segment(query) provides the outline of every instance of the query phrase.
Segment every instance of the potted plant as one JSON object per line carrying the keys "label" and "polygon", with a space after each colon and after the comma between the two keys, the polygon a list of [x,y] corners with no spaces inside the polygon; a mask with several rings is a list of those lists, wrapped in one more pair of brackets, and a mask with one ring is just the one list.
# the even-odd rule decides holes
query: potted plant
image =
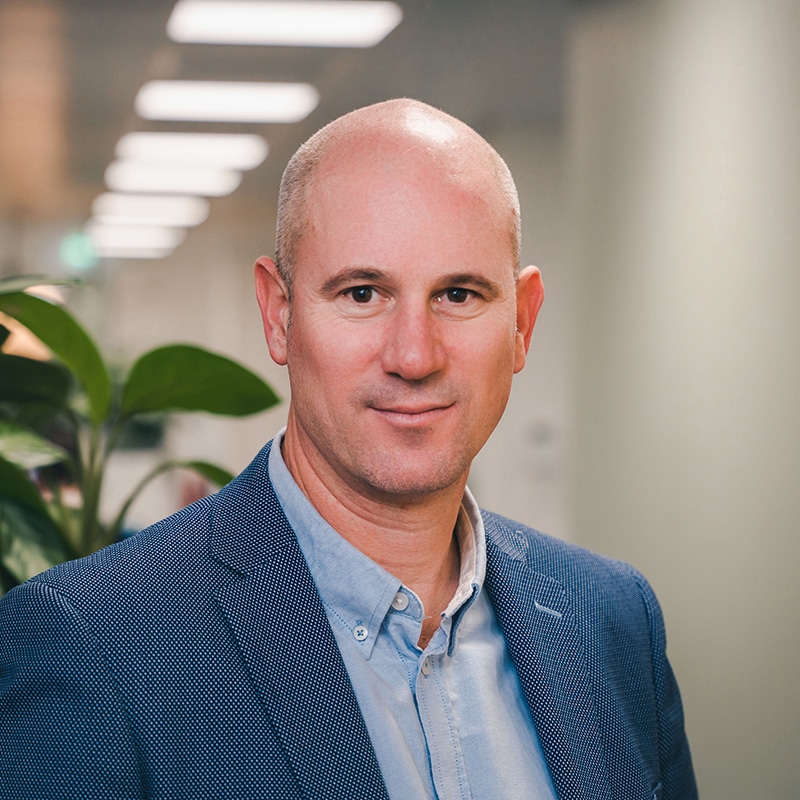
{"label": "potted plant", "polygon": [[210,462],[169,460],[158,465],[135,486],[111,520],[100,519],[99,509],[106,467],[130,422],[156,412],[199,411],[239,417],[264,410],[279,402],[275,393],[261,378],[235,361],[193,345],[177,344],[156,348],[139,357],[117,386],[112,382],[107,365],[89,334],[65,308],[25,291],[36,285],[59,283],[39,276],[0,279],[0,311],[29,330],[49,348],[55,358],[45,361],[1,352],[10,330],[0,323],[0,593],[59,562],[88,554],[118,539],[128,508],[146,485],[159,474],[180,467],[192,469],[219,486],[233,478],[227,470]]}

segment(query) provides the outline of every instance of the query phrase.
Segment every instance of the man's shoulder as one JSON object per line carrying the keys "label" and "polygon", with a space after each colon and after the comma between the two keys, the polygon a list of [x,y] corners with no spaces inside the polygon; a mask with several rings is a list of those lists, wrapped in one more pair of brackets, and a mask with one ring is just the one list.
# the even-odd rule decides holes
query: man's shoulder
{"label": "man's shoulder", "polygon": [[151,525],[143,530],[87,556],[60,564],[31,579],[31,583],[49,587],[67,597],[87,594],[111,597],[123,587],[127,593],[133,588],[148,586],[148,576],[184,573],[207,551],[213,502],[213,497],[207,497]]}
{"label": "man's shoulder", "polygon": [[487,540],[487,554],[489,561],[508,560],[524,563],[527,569],[548,576],[567,586],[579,584],[583,590],[588,583],[603,586],[627,586],[637,591],[650,591],[648,583],[638,570],[626,562],[600,554],[579,545],[552,536],[498,514],[482,510]]}
{"label": "man's shoulder", "polygon": [[661,632],[663,624],[659,603],[647,579],[635,568],[626,562],[599,554],[578,545],[558,539],[504,517],[488,512],[482,512],[486,531],[487,547],[487,587],[495,603],[538,603],[553,609],[562,601],[577,622],[587,630],[615,631],[618,636],[625,635],[645,646],[652,632]]}
{"label": "man's shoulder", "polygon": [[270,448],[267,444],[252,463],[229,484],[218,492],[181,509],[123,540],[82,558],[61,564],[35,577],[33,581],[69,595],[72,591],[112,593],[121,585],[128,591],[135,586],[147,587],[151,581],[150,576],[184,575],[204,568],[214,557],[214,531],[219,528],[221,537],[228,536],[232,530],[252,530],[248,515],[259,516],[255,508],[262,508],[268,503],[269,483],[264,463]]}

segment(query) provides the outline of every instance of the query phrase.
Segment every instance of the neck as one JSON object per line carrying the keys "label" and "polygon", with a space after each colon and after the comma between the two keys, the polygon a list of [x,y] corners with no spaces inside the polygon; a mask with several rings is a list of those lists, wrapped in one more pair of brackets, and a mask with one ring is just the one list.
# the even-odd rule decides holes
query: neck
{"label": "neck", "polygon": [[282,445],[283,458],[296,483],[327,523],[354,546],[416,593],[424,605],[425,615],[420,643],[423,648],[439,625],[440,616],[456,592],[460,574],[460,554],[454,531],[466,482],[466,476],[456,485],[421,496],[392,498],[357,490],[345,482],[326,464],[318,466],[310,461],[289,426]]}

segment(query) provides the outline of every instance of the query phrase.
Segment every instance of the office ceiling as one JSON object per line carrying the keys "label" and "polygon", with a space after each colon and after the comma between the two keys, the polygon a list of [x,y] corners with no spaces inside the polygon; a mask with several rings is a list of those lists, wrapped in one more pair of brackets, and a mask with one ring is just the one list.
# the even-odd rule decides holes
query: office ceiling
{"label": "office ceiling", "polygon": [[[26,221],[65,219],[73,223],[89,217],[91,200],[104,189],[103,174],[121,134],[135,130],[208,130],[261,133],[271,145],[268,160],[247,176],[237,192],[240,202],[255,196],[274,195],[281,169],[296,146],[320,125],[351,108],[394,96],[414,96],[446,109],[488,135],[500,124],[558,124],[562,103],[562,53],[566,27],[576,4],[563,0],[399,0],[405,19],[383,42],[371,49],[348,49],[177,44],[168,40],[165,29],[174,0],[0,0],[0,217]],[[316,110],[303,122],[290,125],[225,125],[148,122],[137,117],[132,105],[139,86],[153,78],[306,81],[317,87],[322,99]]]}

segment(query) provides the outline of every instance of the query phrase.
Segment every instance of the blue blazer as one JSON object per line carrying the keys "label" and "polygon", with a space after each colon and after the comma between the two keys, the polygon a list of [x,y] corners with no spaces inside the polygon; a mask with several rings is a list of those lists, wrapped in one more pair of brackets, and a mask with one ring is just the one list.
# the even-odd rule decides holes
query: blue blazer
{"label": "blue blazer", "polygon": [[[240,798],[374,800],[387,797],[378,764],[345,668],[308,569],[267,477],[268,444],[250,466],[226,488],[127,540],[84,559],[59,566],[13,590],[0,601],[0,799],[5,800]],[[486,586],[515,663],[560,800],[690,800],[696,793],[678,690],[665,653],[665,635],[659,606],[648,584],[632,568],[546,536],[492,514],[485,514],[488,555]]]}

